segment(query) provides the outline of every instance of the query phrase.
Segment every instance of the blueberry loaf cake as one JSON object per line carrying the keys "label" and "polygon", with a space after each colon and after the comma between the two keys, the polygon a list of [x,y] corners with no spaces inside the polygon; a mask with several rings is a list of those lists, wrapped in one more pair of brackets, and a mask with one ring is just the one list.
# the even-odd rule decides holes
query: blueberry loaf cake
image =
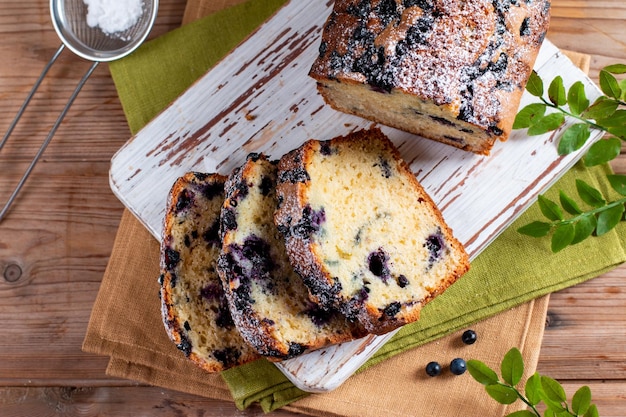
{"label": "blueberry loaf cake", "polygon": [[333,108],[479,154],[489,154],[495,140],[507,140],[526,84],[549,25],[550,1],[541,0],[337,0],[324,28],[318,57],[310,69],[310,76],[316,80],[320,93]]}
{"label": "blueberry loaf cake", "polygon": [[161,251],[161,262],[160,291],[163,322],[170,338],[185,355],[202,368],[210,372],[216,372],[257,359],[258,355],[243,339],[234,325],[216,268],[216,264],[221,248],[219,236],[219,217],[224,198],[224,184],[226,177],[215,174],[210,175],[191,172],[180,178],[175,182],[168,197]]}
{"label": "blueberry loaf cake", "polygon": [[246,341],[268,360],[277,361],[297,356],[307,351],[360,337],[366,334],[361,327],[347,321],[345,317],[336,311],[321,308],[309,299],[307,288],[292,267],[286,254],[284,241],[273,222],[276,200],[275,188],[277,171],[276,163],[269,161],[263,154],[250,154],[243,165],[234,171],[226,182],[226,195],[221,217],[221,229],[223,246],[218,265],[218,270],[227,295],[234,321]]}
{"label": "blueberry loaf cake", "polygon": [[382,334],[418,319],[421,307],[448,287],[469,268],[468,257],[462,245],[455,239],[432,200],[418,182],[389,139],[378,129],[359,131],[327,141],[309,140],[299,148],[283,156],[279,162],[277,192],[279,207],[275,214],[275,222],[286,240],[287,253],[295,269],[303,278],[313,299],[323,306],[337,308],[350,319],[360,322],[369,333]]}

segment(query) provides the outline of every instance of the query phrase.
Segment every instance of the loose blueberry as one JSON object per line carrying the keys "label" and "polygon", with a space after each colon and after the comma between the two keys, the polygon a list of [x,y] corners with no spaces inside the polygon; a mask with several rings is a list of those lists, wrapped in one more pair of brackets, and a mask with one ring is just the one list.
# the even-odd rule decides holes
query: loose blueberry
{"label": "loose blueberry", "polygon": [[426,374],[432,377],[440,375],[442,370],[441,365],[437,362],[433,361],[428,363],[426,367]]}
{"label": "loose blueberry", "polygon": [[460,358],[456,358],[451,361],[450,366],[450,372],[454,374],[455,375],[462,375],[466,370],[466,361]]}
{"label": "loose blueberry", "polygon": [[463,343],[469,345],[473,344],[477,341],[477,336],[476,332],[470,329],[471,330],[467,330],[463,333],[461,338]]}

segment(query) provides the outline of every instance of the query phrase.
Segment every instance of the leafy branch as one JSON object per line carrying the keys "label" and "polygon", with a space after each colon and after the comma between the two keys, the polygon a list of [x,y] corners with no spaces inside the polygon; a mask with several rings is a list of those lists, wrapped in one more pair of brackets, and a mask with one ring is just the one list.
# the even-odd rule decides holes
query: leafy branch
{"label": "leafy branch", "polygon": [[[555,77],[550,84],[545,99],[543,79],[533,70],[526,87],[528,92],[539,98],[540,102],[527,105],[519,111],[513,125],[515,129],[526,128],[530,136],[543,134],[561,128],[569,117],[577,121],[565,129],[558,144],[558,154],[565,155],[583,148],[591,134],[591,129],[597,129],[605,132],[605,137],[590,146],[582,161],[587,167],[608,163],[620,154],[621,142],[626,140],[626,102],[626,78],[619,80],[613,75],[626,74],[626,64],[615,64],[603,68],[599,74],[600,88],[604,94],[590,104],[582,82],[578,81],[566,90],[561,76]],[[561,190],[559,197],[560,205],[542,195],[537,199],[542,213],[550,222],[534,221],[520,228],[517,232],[534,237],[543,237],[552,233],[551,247],[553,252],[557,252],[569,246],[580,242],[593,235],[600,236],[614,228],[624,217],[626,198],[606,202],[600,191],[581,180],[577,180],[576,184],[578,195],[582,201],[590,206],[589,210],[581,210],[575,201]],[[626,196],[626,175],[610,175],[608,178],[612,188],[622,196]],[[565,218],[564,211],[574,217]]]}
{"label": "leafy branch", "polygon": [[591,390],[587,385],[578,389],[572,398],[570,405],[567,401],[566,394],[561,384],[552,378],[535,373],[525,381],[523,392],[516,387],[521,383],[524,371],[524,363],[520,351],[516,348],[511,348],[504,357],[500,366],[501,379],[494,370],[484,363],[478,360],[469,360],[466,365],[471,376],[478,382],[484,385],[488,395],[499,403],[505,405],[512,404],[519,400],[525,403],[528,409],[510,413],[505,417],[542,417],[537,407],[542,402],[545,406],[544,417],[599,417],[597,407],[591,403]]}
{"label": "leafy branch", "polygon": [[[558,145],[558,154],[565,155],[578,150],[583,147],[590,136],[592,128],[604,131],[607,135],[604,140],[599,141],[592,145],[583,160],[587,167],[606,163],[619,155],[622,141],[626,141],[626,109],[620,108],[626,106],[626,78],[620,81],[612,74],[626,74],[626,64],[614,64],[601,69],[599,76],[601,90],[605,95],[601,96],[591,105],[585,91],[584,84],[580,81],[575,82],[569,89],[565,88],[562,77],[558,76],[553,79],[548,88],[548,98],[544,98],[544,83],[539,75],[533,70],[525,89],[532,95],[538,97],[541,102],[529,104],[519,111],[513,125],[514,129],[527,128],[529,136],[540,135],[555,130],[564,125],[567,116],[578,121],[565,129]],[[548,109],[555,110],[548,113]]]}
{"label": "leafy branch", "polygon": [[[592,235],[601,236],[613,229],[622,219],[626,210],[626,175],[608,175],[607,178],[613,189],[624,197],[615,201],[607,202],[601,192],[584,181],[579,179],[575,180],[578,195],[582,201],[591,207],[588,211],[582,210],[577,202],[560,189],[559,198],[560,205],[544,196],[539,194],[538,203],[542,213],[550,222],[535,221],[519,228],[517,232],[533,237],[544,237],[552,232],[551,249],[555,253],[571,245],[577,244]],[[573,216],[565,219],[565,212]]]}

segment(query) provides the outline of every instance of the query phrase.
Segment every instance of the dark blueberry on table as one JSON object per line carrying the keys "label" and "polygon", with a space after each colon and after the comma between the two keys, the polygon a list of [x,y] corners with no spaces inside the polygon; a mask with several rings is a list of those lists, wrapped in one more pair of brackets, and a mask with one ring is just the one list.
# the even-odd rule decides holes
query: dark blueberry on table
{"label": "dark blueberry on table", "polygon": [[461,358],[456,358],[451,361],[450,366],[450,372],[455,375],[462,375],[466,370],[466,361]]}
{"label": "dark blueberry on table", "polygon": [[463,333],[461,338],[463,343],[469,345],[473,344],[477,341],[477,336],[476,332],[470,329],[471,330],[467,330]]}
{"label": "dark blueberry on table", "polygon": [[437,362],[433,361],[428,363],[426,367],[426,374],[432,377],[440,375],[442,370],[441,365]]}

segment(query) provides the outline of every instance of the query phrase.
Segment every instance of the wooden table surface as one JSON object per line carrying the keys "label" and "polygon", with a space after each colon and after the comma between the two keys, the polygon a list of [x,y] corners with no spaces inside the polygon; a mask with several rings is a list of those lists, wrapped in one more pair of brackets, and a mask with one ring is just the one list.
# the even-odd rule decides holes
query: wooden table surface
{"label": "wooden table surface", "polygon": [[[6,219],[0,223],[0,322],[3,326],[0,341],[0,416],[142,416],[198,415],[221,416],[263,415],[257,407],[240,413],[233,405],[105,376],[107,358],[83,353],[81,347],[88,320],[111,249],[123,208],[107,184],[110,157],[131,136],[106,65],[100,65],[84,88]],[[561,381],[570,395],[581,385],[589,385],[602,416],[626,416],[626,266],[622,266],[588,282],[552,295],[538,370]],[[60,43],[50,22],[47,0],[0,0],[0,133],[4,133],[33,83]],[[591,77],[597,81],[599,68],[615,62],[626,63],[626,2],[622,0],[553,1],[550,38],[557,46],[591,55]],[[5,201],[88,64],[66,51],[44,82],[8,145],[0,153],[0,203]],[[159,13],[151,39],[177,27],[182,23],[186,0],[161,0]],[[618,173],[626,174],[626,153],[612,163]],[[216,8],[233,2],[215,1]],[[292,415],[280,410],[272,415]]]}

